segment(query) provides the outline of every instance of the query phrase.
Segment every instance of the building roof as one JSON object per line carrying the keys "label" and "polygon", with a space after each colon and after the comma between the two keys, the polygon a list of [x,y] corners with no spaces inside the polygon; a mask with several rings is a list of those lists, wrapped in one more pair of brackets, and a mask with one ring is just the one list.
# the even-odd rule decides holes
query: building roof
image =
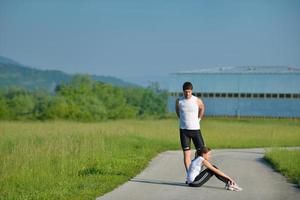
{"label": "building roof", "polygon": [[195,70],[186,71],[182,71],[174,73],[172,74],[207,74],[205,73],[213,74],[217,73],[236,74],[246,74],[250,73],[265,74],[272,74],[293,73],[300,73],[300,67],[286,66],[229,66],[227,67],[221,67],[203,68]]}
{"label": "building roof", "polygon": [[182,84],[187,81],[192,82],[194,88],[193,92],[214,93],[221,93],[219,92],[228,93],[279,93],[300,94],[300,68],[292,67],[226,67],[221,68],[217,68],[203,69],[196,71],[182,72],[170,74],[169,85],[169,92],[178,92],[182,91]]}

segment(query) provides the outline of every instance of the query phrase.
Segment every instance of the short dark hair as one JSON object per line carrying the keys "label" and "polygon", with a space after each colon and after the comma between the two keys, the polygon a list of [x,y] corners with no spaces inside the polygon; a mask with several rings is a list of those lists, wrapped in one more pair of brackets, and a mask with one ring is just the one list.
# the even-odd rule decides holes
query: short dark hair
{"label": "short dark hair", "polygon": [[197,158],[199,156],[203,156],[203,154],[207,153],[212,150],[208,147],[205,146],[199,149],[197,149],[196,154]]}
{"label": "short dark hair", "polygon": [[193,86],[191,82],[185,82],[183,85],[183,90],[187,90],[188,89],[192,90],[193,88]]}

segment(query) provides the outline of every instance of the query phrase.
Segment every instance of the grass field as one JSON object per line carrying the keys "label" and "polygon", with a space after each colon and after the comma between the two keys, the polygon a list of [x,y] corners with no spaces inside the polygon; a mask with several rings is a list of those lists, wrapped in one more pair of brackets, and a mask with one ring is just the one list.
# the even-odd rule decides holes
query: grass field
{"label": "grass field", "polygon": [[[171,119],[167,120],[130,120],[110,121],[98,123],[84,123],[59,121],[47,122],[0,122],[0,199],[93,199],[111,190],[132,177],[145,168],[150,159],[160,152],[167,150],[175,150],[180,149],[177,119]],[[231,119],[209,118],[201,122],[202,130],[206,145],[215,148],[241,148],[295,146],[300,146],[300,121],[284,119]]]}
{"label": "grass field", "polygon": [[265,155],[265,159],[271,163],[275,168],[289,178],[289,179],[300,187],[300,150],[291,150],[273,149],[273,150],[266,153]]}

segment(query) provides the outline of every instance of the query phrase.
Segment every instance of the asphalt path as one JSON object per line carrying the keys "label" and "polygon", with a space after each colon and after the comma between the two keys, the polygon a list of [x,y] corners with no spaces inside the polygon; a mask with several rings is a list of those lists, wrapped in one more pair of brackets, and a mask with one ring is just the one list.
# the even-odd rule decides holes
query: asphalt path
{"label": "asphalt path", "polygon": [[212,163],[220,168],[224,172],[235,180],[244,190],[239,192],[225,190],[222,182],[213,177],[201,187],[197,188],[189,187],[185,184],[185,172],[183,164],[183,156],[181,151],[168,151],[160,154],[152,160],[147,168],[133,179],[122,185],[111,192],[97,198],[97,200],[136,200],[157,200],[161,199],[166,200],[202,199],[209,200],[236,200],[240,199],[263,200],[291,200],[300,199],[300,189],[293,184],[288,182],[286,178],[274,170],[263,159],[265,149],[228,149],[224,150],[212,150]]}

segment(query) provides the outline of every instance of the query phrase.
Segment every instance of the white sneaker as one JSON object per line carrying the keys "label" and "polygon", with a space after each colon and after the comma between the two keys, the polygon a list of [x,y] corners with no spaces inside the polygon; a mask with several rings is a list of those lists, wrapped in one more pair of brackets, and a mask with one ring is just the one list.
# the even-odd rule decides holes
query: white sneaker
{"label": "white sneaker", "polygon": [[226,184],[225,189],[232,191],[242,191],[243,189],[236,184]]}

